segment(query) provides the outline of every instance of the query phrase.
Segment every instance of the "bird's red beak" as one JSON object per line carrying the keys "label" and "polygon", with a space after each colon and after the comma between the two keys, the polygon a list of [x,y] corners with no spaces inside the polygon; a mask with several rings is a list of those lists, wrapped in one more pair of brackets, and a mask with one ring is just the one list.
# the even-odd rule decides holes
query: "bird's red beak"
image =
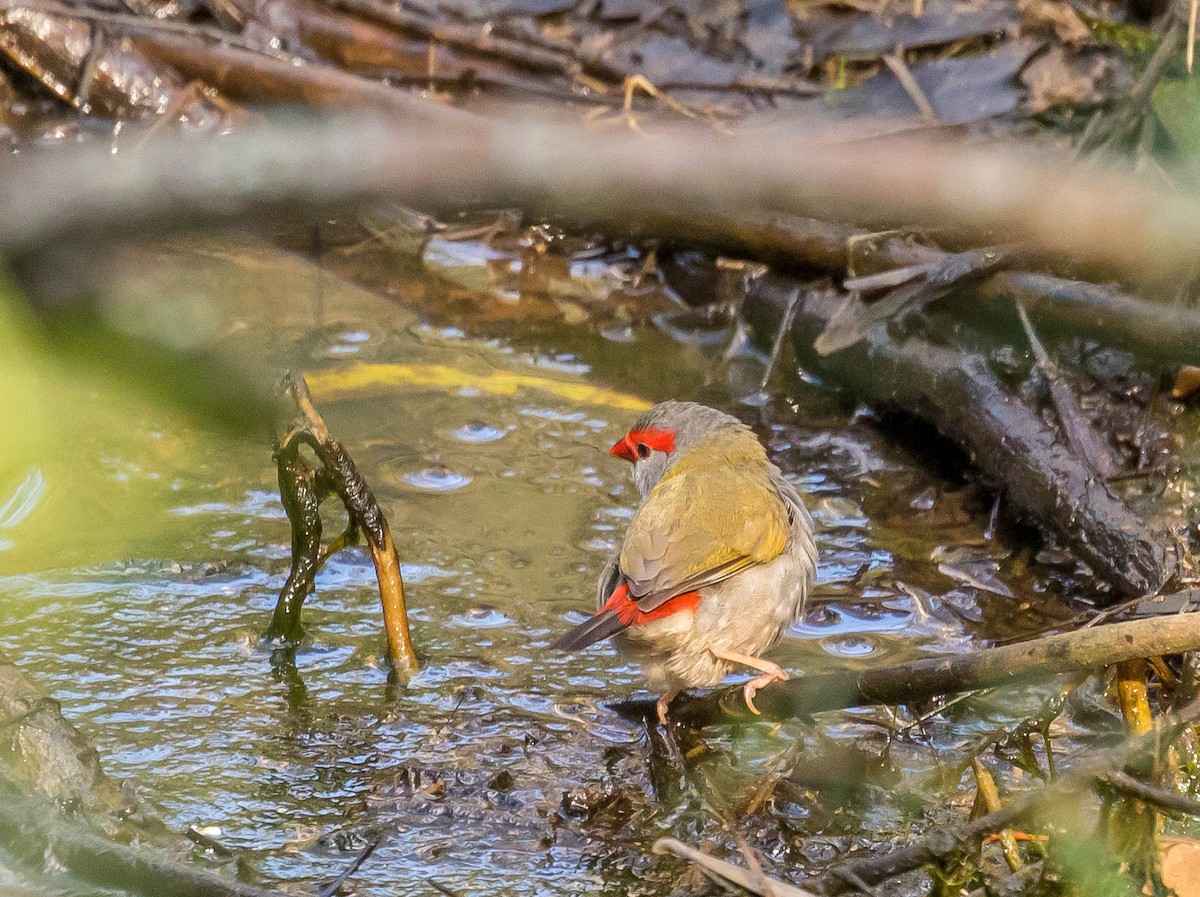
{"label": "bird's red beak", "polygon": [[638,457],[636,451],[632,434],[627,434],[612,445],[609,451],[614,457],[620,458],[631,463],[635,463]]}

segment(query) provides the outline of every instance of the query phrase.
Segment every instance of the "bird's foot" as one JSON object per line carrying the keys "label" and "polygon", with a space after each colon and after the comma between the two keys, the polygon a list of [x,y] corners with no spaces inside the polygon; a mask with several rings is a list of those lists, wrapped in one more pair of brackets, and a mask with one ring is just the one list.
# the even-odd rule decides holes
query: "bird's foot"
{"label": "bird's foot", "polygon": [[773,682],[789,680],[789,676],[778,664],[760,657],[722,649],[709,648],[710,653],[717,659],[746,666],[761,671],[761,675],[749,681],[742,687],[747,708],[755,715],[761,715],[754,702],[754,697],[759,689]]}
{"label": "bird's foot", "polygon": [[748,709],[755,715],[761,715],[754,702],[754,698],[758,690],[769,684],[779,681],[785,681],[790,678],[786,671],[776,664],[771,663],[769,668],[765,668],[763,674],[745,683],[743,689],[744,698]]}
{"label": "bird's foot", "polygon": [[668,727],[668,714],[669,706],[673,699],[679,695],[680,691],[672,691],[661,696],[658,700],[655,705],[656,712],[659,723],[664,727]]}

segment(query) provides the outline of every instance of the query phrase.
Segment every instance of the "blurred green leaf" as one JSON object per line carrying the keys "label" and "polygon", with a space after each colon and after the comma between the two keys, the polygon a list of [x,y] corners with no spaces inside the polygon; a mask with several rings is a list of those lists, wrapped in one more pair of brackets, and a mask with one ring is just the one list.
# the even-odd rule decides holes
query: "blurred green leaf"
{"label": "blurred green leaf", "polygon": [[254,459],[267,460],[266,440],[274,417],[273,403],[265,393],[273,378],[266,371],[255,381],[253,363],[240,370],[236,360],[198,347],[178,349],[153,338],[121,331],[102,303],[46,311],[35,310],[0,267],[0,392],[5,438],[0,444],[0,556],[7,572],[41,564],[75,563],[114,556],[170,538],[176,522],[166,513],[182,497],[172,489],[206,482],[212,456],[243,452],[248,480],[257,481],[260,471]]}
{"label": "blurred green leaf", "polygon": [[1089,16],[1081,12],[1080,17],[1089,26],[1094,36],[1100,43],[1117,47],[1135,61],[1147,59],[1157,44],[1157,36],[1150,30],[1141,26]]}
{"label": "blurred green leaf", "polygon": [[1200,80],[1189,77],[1181,79],[1165,79],[1159,82],[1152,95],[1152,106],[1159,120],[1181,154],[1192,159],[1200,159]]}

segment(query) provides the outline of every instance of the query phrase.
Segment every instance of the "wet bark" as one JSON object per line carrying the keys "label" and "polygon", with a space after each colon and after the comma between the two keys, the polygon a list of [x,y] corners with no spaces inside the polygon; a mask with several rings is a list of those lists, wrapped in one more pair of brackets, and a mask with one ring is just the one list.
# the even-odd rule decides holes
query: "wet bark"
{"label": "wet bark", "polygon": [[13,782],[20,783],[29,791],[60,805],[81,807],[107,821],[109,835],[116,834],[120,819],[129,817],[137,808],[136,802],[123,792],[101,769],[98,754],[81,734],[62,716],[58,702],[25,676],[6,656],[0,653],[0,737],[3,748],[0,752],[0,771]]}
{"label": "wet bark", "polygon": [[[389,653],[394,673],[406,677],[420,668],[411,638],[401,566],[388,523],[371,490],[343,445],[332,436],[313,402],[306,383],[301,375],[289,372],[282,384],[300,410],[288,433],[279,441],[275,453],[281,497],[292,528],[292,566],[263,639],[291,647],[301,638],[300,615],[304,598],[314,589],[314,579],[324,562],[340,549],[356,543],[360,533],[365,539],[375,565]],[[321,550],[322,525],[319,508],[322,499],[333,493],[341,499],[349,521],[347,529],[326,551]],[[316,454],[321,466],[314,468],[298,453],[305,444]]]}

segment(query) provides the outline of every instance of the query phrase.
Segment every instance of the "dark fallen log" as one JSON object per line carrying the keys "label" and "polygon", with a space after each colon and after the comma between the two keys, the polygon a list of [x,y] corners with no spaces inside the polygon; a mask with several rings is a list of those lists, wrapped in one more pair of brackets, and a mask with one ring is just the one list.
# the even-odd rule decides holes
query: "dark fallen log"
{"label": "dark fallen log", "polygon": [[981,355],[937,344],[919,337],[893,338],[884,327],[876,328],[863,343],[830,356],[821,357],[812,350],[814,336],[837,311],[844,296],[834,290],[802,285],[789,278],[769,276],[756,282],[747,297],[746,312],[766,324],[769,333],[776,328],[798,286],[804,289],[791,334],[802,366],[852,390],[867,403],[896,408],[925,420],[965,450],[986,479],[1004,490],[1005,498],[1057,538],[1121,596],[1152,594],[1160,590],[1174,572],[1175,558],[1166,535],[1154,531],[1101,481],[1045,422],[1036,410],[1004,386]]}
{"label": "dark fallen log", "polygon": [[[782,720],[803,717],[819,712],[865,706],[915,703],[976,690],[1050,680],[1060,675],[1095,670],[1122,661],[1200,650],[1200,614],[1187,614],[1117,623],[1051,635],[1012,645],[982,649],[968,654],[923,659],[876,669],[846,670],[801,676],[768,685],[754,699],[764,719]],[[740,686],[732,686],[701,696],[682,696],[671,705],[671,719],[688,727],[757,719],[747,710]],[[655,719],[653,701],[625,701],[615,708],[626,717]],[[1200,599],[1200,590],[1188,590],[1186,601]]]}
{"label": "dark fallen log", "polygon": [[128,818],[137,808],[137,804],[104,774],[96,752],[78,730],[65,720],[56,701],[29,679],[4,654],[0,656],[0,769],[30,792],[65,806],[78,806],[108,821],[108,834],[116,834],[120,820]]}
{"label": "dark fallen log", "polygon": [[32,797],[4,775],[0,774],[0,840],[8,849],[34,863],[50,866],[57,863],[79,880],[122,893],[146,895],[152,897],[167,894],[195,897],[283,897],[282,892],[247,884],[171,858],[162,851],[120,843],[98,833],[79,821],[66,818],[54,803]]}

